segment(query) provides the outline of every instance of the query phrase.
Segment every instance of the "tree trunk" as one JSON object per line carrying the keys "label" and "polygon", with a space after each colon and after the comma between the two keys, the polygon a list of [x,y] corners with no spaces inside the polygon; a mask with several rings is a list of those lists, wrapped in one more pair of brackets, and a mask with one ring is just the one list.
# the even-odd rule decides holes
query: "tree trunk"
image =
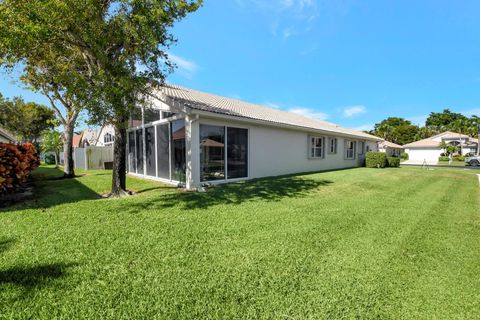
{"label": "tree trunk", "polygon": [[120,123],[114,125],[115,129],[114,152],[112,182],[111,196],[121,196],[126,194],[126,141],[127,135],[126,131],[127,121],[126,119]]}
{"label": "tree trunk", "polygon": [[75,177],[74,169],[73,152],[73,140],[74,122],[67,122],[64,126],[64,178],[71,178]]}

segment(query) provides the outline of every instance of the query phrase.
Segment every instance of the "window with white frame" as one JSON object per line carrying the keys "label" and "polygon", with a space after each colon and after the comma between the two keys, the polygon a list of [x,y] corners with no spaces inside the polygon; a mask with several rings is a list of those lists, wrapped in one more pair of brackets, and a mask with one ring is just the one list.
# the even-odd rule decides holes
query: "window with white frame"
{"label": "window with white frame", "polygon": [[104,136],[104,144],[109,144],[114,142],[114,136],[112,134],[108,133],[107,132]]}
{"label": "window with white frame", "polygon": [[310,137],[310,157],[313,158],[323,158],[324,156],[324,138],[322,137]]}
{"label": "window with white frame", "polygon": [[332,154],[336,154],[337,152],[337,139],[335,138],[329,138],[329,140],[328,153]]}
{"label": "window with white frame", "polygon": [[345,140],[345,158],[348,159],[355,159],[355,141],[347,140]]}

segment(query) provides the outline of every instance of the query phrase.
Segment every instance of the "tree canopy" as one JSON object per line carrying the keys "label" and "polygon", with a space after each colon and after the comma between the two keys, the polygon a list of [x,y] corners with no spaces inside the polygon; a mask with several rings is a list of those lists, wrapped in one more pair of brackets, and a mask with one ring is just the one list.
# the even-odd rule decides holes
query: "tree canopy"
{"label": "tree canopy", "polygon": [[51,109],[43,105],[32,102],[25,102],[22,98],[16,97],[11,100],[5,99],[0,94],[0,125],[14,134],[23,141],[37,142],[37,139],[41,136],[44,131],[55,128],[56,123],[54,113]]}
{"label": "tree canopy", "polygon": [[[202,1],[172,0],[153,0],[149,1],[127,0],[54,0],[32,1],[2,0],[0,6],[0,62],[7,66],[14,66],[23,61],[33,68],[26,69],[25,79],[40,88],[46,83],[59,86],[63,93],[81,103],[90,113],[91,122],[102,125],[108,123],[114,125],[116,131],[114,170],[112,185],[112,193],[118,193],[125,188],[125,165],[126,130],[129,114],[135,106],[142,105],[152,92],[150,88],[162,84],[167,74],[173,70],[174,64],[169,60],[167,49],[176,41],[170,30],[174,23],[200,7]],[[52,91],[52,86],[47,86],[46,91]],[[52,79],[52,82],[44,81],[46,77]]]}

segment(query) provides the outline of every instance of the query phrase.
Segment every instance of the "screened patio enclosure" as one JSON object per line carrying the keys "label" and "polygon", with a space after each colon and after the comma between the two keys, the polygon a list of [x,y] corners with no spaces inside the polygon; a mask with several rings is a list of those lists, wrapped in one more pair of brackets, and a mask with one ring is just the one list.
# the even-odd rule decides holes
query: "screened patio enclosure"
{"label": "screened patio enclosure", "polygon": [[185,128],[185,120],[183,119],[166,119],[134,128],[128,129],[128,172],[144,176],[155,178],[174,183],[185,183],[186,177],[186,161]]}

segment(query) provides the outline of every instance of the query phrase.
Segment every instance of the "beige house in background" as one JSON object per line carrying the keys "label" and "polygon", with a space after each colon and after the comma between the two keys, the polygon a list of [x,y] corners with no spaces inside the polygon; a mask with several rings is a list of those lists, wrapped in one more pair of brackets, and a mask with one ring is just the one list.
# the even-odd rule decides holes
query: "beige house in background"
{"label": "beige house in background", "polygon": [[385,141],[379,142],[378,146],[379,152],[384,152],[389,156],[399,157],[401,153],[402,153],[404,149],[403,146],[394,143],[389,141],[383,140]]}
{"label": "beige house in background", "polygon": [[405,151],[409,156],[409,162],[416,162],[420,163],[424,161],[428,163],[437,163],[441,154],[445,152],[440,146],[441,141],[454,146],[461,148],[461,154],[465,155],[468,153],[476,153],[478,146],[478,140],[467,135],[449,131],[447,131],[425,139],[424,139],[404,145]]}
{"label": "beige house in background", "polygon": [[154,179],[194,189],[206,184],[222,183],[271,176],[363,166],[366,151],[377,151],[380,138],[355,130],[344,128],[332,123],[243,101],[172,85],[165,85],[156,92],[157,99],[149,103],[149,108],[143,108],[142,116],[129,122],[136,125],[128,130],[128,174]]}

